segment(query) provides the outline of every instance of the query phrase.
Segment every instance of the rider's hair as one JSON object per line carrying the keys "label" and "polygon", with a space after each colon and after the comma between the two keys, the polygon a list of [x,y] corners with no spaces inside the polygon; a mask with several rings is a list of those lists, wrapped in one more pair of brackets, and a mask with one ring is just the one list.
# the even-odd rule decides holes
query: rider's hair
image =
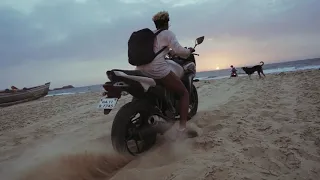
{"label": "rider's hair", "polygon": [[159,29],[163,27],[168,23],[170,19],[169,17],[169,13],[166,11],[161,11],[159,12],[153,16],[152,20],[153,20],[157,29]]}

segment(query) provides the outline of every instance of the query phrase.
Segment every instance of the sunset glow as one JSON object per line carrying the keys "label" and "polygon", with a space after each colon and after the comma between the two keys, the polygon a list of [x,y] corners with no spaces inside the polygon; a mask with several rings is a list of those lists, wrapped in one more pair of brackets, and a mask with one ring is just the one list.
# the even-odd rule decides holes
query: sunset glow
{"label": "sunset glow", "polygon": [[[320,17],[320,0],[276,0],[268,1],[248,0],[244,1],[214,0],[182,0],[175,1],[161,0],[157,4],[150,0],[123,0],[101,1],[77,0],[58,1],[40,0],[24,1],[20,0],[0,1],[0,33],[2,48],[0,48],[0,89],[5,89],[13,84],[20,87],[24,87],[36,85],[50,81],[53,87],[58,87],[68,84],[79,86],[104,82],[106,78],[106,71],[112,69],[135,69],[128,62],[128,40],[132,32],[146,27],[155,30],[152,16],[160,10],[170,11],[170,29],[176,36],[180,44],[184,47],[193,47],[197,37],[204,36],[204,40],[195,50],[200,56],[196,57],[197,72],[204,71],[229,69],[231,64],[237,68],[244,66],[254,66],[263,61],[267,64],[320,57],[320,25],[315,17]],[[10,73],[10,78],[6,77]]]}

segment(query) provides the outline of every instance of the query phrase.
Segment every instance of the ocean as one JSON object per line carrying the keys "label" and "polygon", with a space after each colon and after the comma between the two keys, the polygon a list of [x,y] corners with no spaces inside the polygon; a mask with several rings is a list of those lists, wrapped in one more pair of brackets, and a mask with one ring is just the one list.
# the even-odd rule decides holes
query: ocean
{"label": "ocean", "polygon": [[[263,67],[265,75],[266,74],[270,74],[284,72],[303,70],[310,69],[320,69],[320,57],[315,59],[302,60],[276,63],[268,64],[266,63]],[[80,87],[76,87],[71,89],[66,89],[50,91],[49,92],[47,96],[66,95],[81,93],[92,92],[102,92],[103,90],[101,83],[100,85],[96,85]],[[223,69],[219,70],[210,71],[202,72],[198,72],[196,76],[197,79],[202,80],[208,80],[217,79],[228,78],[230,75],[230,69]],[[240,67],[235,67],[238,71],[239,76],[244,76],[246,75]],[[107,77],[106,80],[107,82]]]}

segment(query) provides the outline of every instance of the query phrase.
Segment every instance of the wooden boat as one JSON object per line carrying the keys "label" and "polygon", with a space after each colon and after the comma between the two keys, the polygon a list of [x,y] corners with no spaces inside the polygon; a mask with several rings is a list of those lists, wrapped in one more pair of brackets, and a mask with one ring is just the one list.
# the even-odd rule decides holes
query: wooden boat
{"label": "wooden boat", "polygon": [[50,82],[46,83],[46,84],[29,88],[24,88],[20,90],[15,90],[17,91],[7,89],[3,91],[0,91],[0,107],[3,107],[21,103],[38,99],[47,95],[49,90],[50,84]]}

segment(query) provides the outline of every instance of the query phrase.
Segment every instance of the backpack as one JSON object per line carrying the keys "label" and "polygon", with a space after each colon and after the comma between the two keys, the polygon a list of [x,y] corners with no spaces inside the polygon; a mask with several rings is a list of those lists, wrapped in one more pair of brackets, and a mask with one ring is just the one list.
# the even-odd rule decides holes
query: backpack
{"label": "backpack", "polygon": [[162,29],[155,33],[149,29],[147,28],[146,28],[132,33],[129,39],[128,44],[128,60],[131,65],[138,66],[144,65],[149,63],[153,61],[155,57],[165,50],[166,48],[167,47],[162,48],[159,52],[155,53],[154,50],[154,42],[157,35],[165,29]]}

